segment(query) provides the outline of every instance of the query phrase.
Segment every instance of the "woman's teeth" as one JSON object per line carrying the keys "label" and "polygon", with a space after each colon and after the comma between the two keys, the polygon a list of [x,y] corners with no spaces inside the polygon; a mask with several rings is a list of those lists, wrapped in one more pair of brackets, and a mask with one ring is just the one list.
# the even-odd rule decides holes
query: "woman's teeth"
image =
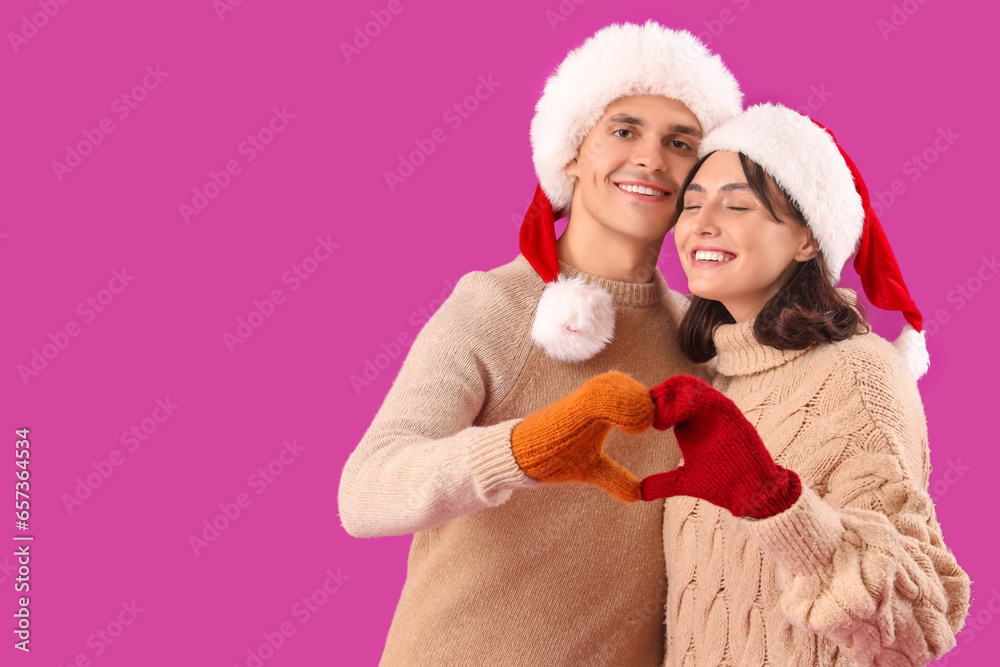
{"label": "woman's teeth", "polygon": [[618,187],[626,191],[641,194],[657,196],[663,196],[667,194],[665,191],[656,190],[643,186],[622,184],[618,184]]}
{"label": "woman's teeth", "polygon": [[725,253],[717,251],[697,250],[694,254],[694,259],[697,261],[708,261],[724,263],[731,260],[727,257]]}

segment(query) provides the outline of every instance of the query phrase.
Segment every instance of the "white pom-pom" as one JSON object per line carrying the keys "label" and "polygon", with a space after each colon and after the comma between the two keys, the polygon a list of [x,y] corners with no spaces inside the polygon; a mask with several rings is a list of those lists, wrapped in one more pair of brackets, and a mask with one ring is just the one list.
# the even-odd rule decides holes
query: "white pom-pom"
{"label": "white pom-pom", "polygon": [[600,352],[613,337],[615,314],[611,296],[600,284],[590,283],[579,277],[569,278],[561,274],[556,281],[548,284],[542,292],[531,333],[533,339],[551,358],[566,362],[577,362],[587,360]]}
{"label": "white pom-pom", "polygon": [[911,326],[907,324],[893,344],[906,361],[915,379],[918,379],[926,373],[929,367],[929,357],[924,332],[919,333]]}

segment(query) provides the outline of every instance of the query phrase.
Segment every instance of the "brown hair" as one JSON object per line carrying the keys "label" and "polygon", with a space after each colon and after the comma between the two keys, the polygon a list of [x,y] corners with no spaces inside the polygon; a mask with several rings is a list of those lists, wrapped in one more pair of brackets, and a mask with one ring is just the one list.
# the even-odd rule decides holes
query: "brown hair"
{"label": "brown hair", "polygon": [[[871,331],[863,310],[849,303],[834,287],[821,250],[816,257],[800,264],[789,280],[763,307],[754,321],[753,334],[759,343],[781,350],[791,349],[800,350],[821,342],[834,342],[844,340],[856,334]],[[735,323],[734,319],[721,302],[695,296],[679,326],[679,343],[686,355],[695,362],[705,362],[717,355],[712,335],[716,325]],[[749,186],[778,224],[785,224],[783,217],[790,217],[798,225],[808,224],[798,206],[760,165],[739,152],[739,158]],[[685,192],[698,170],[711,153],[696,162],[684,183],[677,201],[678,212],[682,210]]]}

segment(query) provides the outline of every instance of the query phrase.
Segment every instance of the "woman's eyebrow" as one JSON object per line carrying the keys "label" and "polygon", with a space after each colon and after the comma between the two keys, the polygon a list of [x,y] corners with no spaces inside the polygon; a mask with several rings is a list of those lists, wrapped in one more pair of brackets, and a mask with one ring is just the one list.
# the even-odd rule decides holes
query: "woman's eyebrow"
{"label": "woman's eyebrow", "polygon": [[[719,188],[719,192],[740,191],[753,192],[747,183],[730,183],[724,185]],[[700,192],[704,193],[705,191],[701,185],[695,182],[691,182],[687,187],[687,191]]]}

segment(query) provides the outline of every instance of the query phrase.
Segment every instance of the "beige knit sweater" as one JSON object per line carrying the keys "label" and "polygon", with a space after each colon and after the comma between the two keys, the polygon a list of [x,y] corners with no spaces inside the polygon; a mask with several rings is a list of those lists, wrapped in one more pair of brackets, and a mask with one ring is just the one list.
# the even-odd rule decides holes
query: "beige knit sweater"
{"label": "beige knit sweater", "polygon": [[[751,321],[716,328],[718,373],[713,385],[733,400],[755,426],[776,462],[799,473],[804,490],[796,503],[783,513],[760,521],[736,519],[726,511],[699,499],[676,497],[664,501],[664,528],[668,586],[665,666],[925,665],[955,646],[955,634],[963,627],[969,603],[970,581],[945,544],[927,488],[930,469],[926,422],[916,383],[893,346],[875,334],[859,335],[839,343],[818,345],[807,351],[780,351],[755,342]],[[856,302],[855,292],[843,291]]]}
{"label": "beige knit sweater", "polygon": [[[531,342],[530,328],[544,283],[521,256],[493,271],[468,274],[420,332],[380,410],[343,470],[338,499],[341,522],[350,534],[363,537],[414,533],[405,583],[387,639],[382,666],[603,666],[657,667],[662,663],[665,591],[662,526],[663,502],[625,504],[595,487],[581,484],[542,485],[524,476],[513,459],[509,433],[522,418],[569,394],[591,377],[610,370],[623,371],[649,387],[674,374],[705,372],[682,356],[675,339],[683,298],[669,290],[658,271],[647,285],[585,277],[606,287],[616,307],[615,339],[593,359],[572,365],[552,360]],[[651,429],[637,438],[614,430],[606,442],[605,452],[640,477],[675,467],[681,455],[671,432]],[[563,274],[585,275],[561,262]]]}

